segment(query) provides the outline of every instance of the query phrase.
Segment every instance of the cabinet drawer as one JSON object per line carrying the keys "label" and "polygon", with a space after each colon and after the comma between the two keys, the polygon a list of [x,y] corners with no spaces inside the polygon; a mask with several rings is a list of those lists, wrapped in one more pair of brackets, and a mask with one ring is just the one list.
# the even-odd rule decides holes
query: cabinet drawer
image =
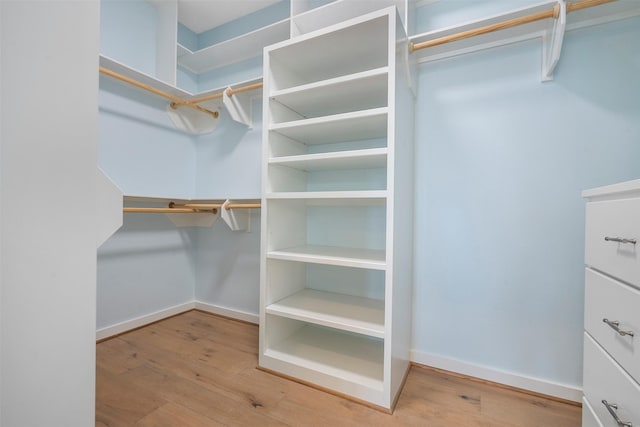
{"label": "cabinet drawer", "polygon": [[[585,252],[586,264],[629,283],[640,286],[640,220],[640,198],[587,203],[586,210],[586,223]],[[627,243],[618,242],[611,239],[627,239]],[[639,242],[634,244],[628,240]]]}
{"label": "cabinet drawer", "polygon": [[[587,268],[585,275],[585,329],[636,381],[640,382],[640,291]],[[618,328],[625,334],[621,335],[611,326],[602,320],[619,323]],[[625,333],[630,331],[634,336]]]}
{"label": "cabinet drawer", "polygon": [[611,409],[621,421],[628,422],[635,426],[640,426],[640,386],[619,367],[616,363],[586,332],[584,338],[584,372],[583,385],[585,397],[591,404],[598,418],[604,426],[618,427],[618,424],[603,402],[604,401],[617,406],[617,410]]}
{"label": "cabinet drawer", "polygon": [[583,397],[582,402],[582,427],[603,427],[599,420],[597,418],[593,409],[587,399]]}

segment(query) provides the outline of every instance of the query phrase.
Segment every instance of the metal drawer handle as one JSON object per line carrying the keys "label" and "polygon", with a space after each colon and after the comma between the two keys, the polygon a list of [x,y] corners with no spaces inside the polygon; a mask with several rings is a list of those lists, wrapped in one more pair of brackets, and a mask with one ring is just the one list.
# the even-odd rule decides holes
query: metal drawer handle
{"label": "metal drawer handle", "polygon": [[615,404],[611,404],[606,401],[607,400],[602,400],[602,402],[605,406],[618,425],[618,426],[623,427],[633,427],[631,422],[625,422],[620,420],[616,412],[617,408],[619,407]]}
{"label": "metal drawer handle", "polygon": [[625,331],[620,329],[619,326],[620,325],[619,321],[611,321],[605,318],[603,318],[603,322],[610,326],[610,327],[616,331],[619,335],[624,336],[628,335],[629,336],[634,337],[634,332],[632,331]]}
{"label": "metal drawer handle", "polygon": [[612,237],[606,236],[603,240],[608,241],[615,242],[625,244],[629,243],[630,244],[636,245],[637,242],[636,239],[631,239],[616,237]]}

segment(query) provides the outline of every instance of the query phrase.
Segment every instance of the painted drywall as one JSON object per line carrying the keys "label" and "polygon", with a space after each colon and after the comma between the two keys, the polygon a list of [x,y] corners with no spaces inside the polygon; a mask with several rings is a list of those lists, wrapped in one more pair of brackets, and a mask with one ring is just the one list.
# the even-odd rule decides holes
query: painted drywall
{"label": "painted drywall", "polygon": [[99,165],[121,190],[125,195],[160,196],[178,198],[191,198],[195,179],[196,152],[193,137],[177,129],[167,115],[168,101],[153,95],[130,87],[107,76],[100,76],[99,120]]}
{"label": "painted drywall", "polygon": [[180,228],[175,226],[166,215],[125,213],[122,228],[98,249],[97,286],[97,330],[189,302],[194,300],[195,267],[193,254],[195,250],[196,233],[194,228]]}
{"label": "painted drywall", "polygon": [[640,140],[640,45],[640,19],[636,18],[567,33],[562,56],[553,82],[540,83],[541,45],[537,40],[420,66],[416,137],[416,223],[413,343],[415,351],[568,385],[580,386],[582,368],[584,203],[580,196],[582,189],[639,178]]}
{"label": "painted drywall", "polygon": [[156,74],[156,44],[157,16],[156,7],[149,2],[142,0],[100,0],[100,53],[120,62],[152,76]]}
{"label": "painted drywall", "polygon": [[254,98],[252,102],[253,128],[232,120],[226,109],[222,108],[220,116],[220,124],[212,133],[201,135],[196,138],[196,164],[195,189],[194,198],[208,198],[219,199],[236,198],[259,199],[261,195],[261,147],[262,111],[261,98]]}
{"label": "painted drywall", "polygon": [[257,315],[258,311],[260,291],[259,284],[260,214],[260,210],[252,210],[250,231],[231,231],[220,218],[212,228],[202,228],[197,230],[196,245],[194,253],[196,266],[195,297],[196,301],[232,311]]}
{"label": "painted drywall", "polygon": [[2,1],[0,5],[2,113],[1,146],[1,253],[2,298],[0,310],[1,330],[0,424],[4,426],[86,426],[94,424],[95,380],[96,214],[94,205],[97,149],[97,86],[99,6],[97,2],[48,2]]}

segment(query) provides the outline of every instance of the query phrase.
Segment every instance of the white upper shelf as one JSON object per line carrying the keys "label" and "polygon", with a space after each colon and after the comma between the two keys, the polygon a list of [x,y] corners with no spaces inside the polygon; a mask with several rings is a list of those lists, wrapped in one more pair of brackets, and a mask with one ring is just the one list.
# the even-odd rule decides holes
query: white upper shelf
{"label": "white upper shelf", "polygon": [[368,110],[339,114],[275,124],[271,125],[270,130],[277,132],[295,140],[308,144],[324,144],[336,142],[380,138],[386,136],[387,124],[387,107]]}
{"label": "white upper shelf", "polygon": [[[545,32],[553,29],[555,19],[550,18],[477,36],[424,49],[414,52],[420,62],[428,62],[522,41],[541,37]],[[567,14],[567,22],[566,31],[587,26],[595,25],[640,15],[640,1],[634,0],[618,0],[613,2],[580,10]],[[417,43],[436,39],[461,32],[475,29],[551,9],[559,2],[556,1],[548,1],[485,18],[416,35],[410,37],[410,42]]]}
{"label": "white upper shelf", "polygon": [[[216,88],[195,94],[179,88],[174,85],[169,84],[157,78],[132,68],[104,55],[100,55],[100,65],[106,68],[124,76],[138,81],[151,87],[181,98],[185,100],[189,100],[217,93],[222,93],[227,87],[222,87]],[[257,78],[234,83],[231,87],[239,87],[256,83],[261,82],[262,78]],[[200,105],[207,106],[207,101]]]}
{"label": "white upper shelf", "polygon": [[286,19],[270,25],[200,50],[194,52],[178,44],[178,64],[192,72],[199,74],[217,68],[257,56],[261,55],[264,47],[287,39],[289,38],[290,28],[290,20]]}
{"label": "white upper shelf", "polygon": [[[314,117],[337,113],[387,106],[388,66],[330,79],[272,92],[270,98],[286,106],[290,109],[305,117]],[[341,111],[335,111],[338,105]]]}

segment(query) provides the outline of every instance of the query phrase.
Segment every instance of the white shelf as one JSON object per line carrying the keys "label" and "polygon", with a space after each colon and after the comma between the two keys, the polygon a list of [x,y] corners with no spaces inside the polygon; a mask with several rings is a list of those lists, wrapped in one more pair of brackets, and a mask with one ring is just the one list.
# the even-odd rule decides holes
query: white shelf
{"label": "white shelf", "polygon": [[[178,97],[188,99],[192,97],[192,94],[160,80],[154,77],[123,64],[113,59],[103,55],[100,55],[99,60],[99,65],[115,72],[138,81],[154,88]],[[106,77],[104,78],[113,79],[110,77]]]}
{"label": "white shelf", "polygon": [[270,25],[234,38],[197,51],[193,52],[183,46],[179,46],[178,55],[178,64],[183,67],[197,74],[199,74],[223,66],[261,55],[264,47],[287,39],[289,38],[289,18]]}
{"label": "white shelf", "polygon": [[272,71],[270,86],[272,90],[280,90],[384,67],[389,65],[389,57],[386,51],[378,47],[388,44],[387,18],[381,11],[375,14],[365,15],[353,20],[353,25],[346,27],[339,25],[296,38],[294,43],[285,42],[268,48],[267,53]]}
{"label": "white shelf", "polygon": [[352,150],[346,151],[311,154],[271,158],[268,164],[285,166],[304,171],[340,170],[355,169],[362,169],[381,168],[386,166],[387,162],[387,148],[376,148],[374,149]]}
{"label": "white shelf", "polygon": [[267,349],[264,355],[273,358],[343,380],[377,390],[383,390],[383,346],[383,341],[352,334],[329,330],[321,327],[308,325],[303,327],[291,336]]}
{"label": "white shelf", "polygon": [[377,190],[355,191],[316,191],[294,192],[271,192],[266,194],[265,198],[268,200],[306,200],[311,204],[316,204],[357,205],[383,205],[386,201],[387,195],[387,191],[383,190]]}
{"label": "white shelf", "polygon": [[384,250],[378,250],[322,246],[305,245],[296,247],[284,249],[267,251],[267,258],[321,264],[380,270],[386,269],[386,258]]}
{"label": "white shelf", "polygon": [[306,322],[379,338],[384,338],[384,301],[310,289],[305,289],[268,306],[265,311],[269,314],[276,315]]}
{"label": "white shelf", "polygon": [[297,35],[308,33],[325,27],[381,9],[388,6],[399,6],[403,3],[392,0],[372,0],[362,1],[338,0],[317,8],[315,8],[297,15],[292,18],[295,30]]}
{"label": "white shelf", "polygon": [[[344,76],[303,85],[273,92],[269,98],[286,106],[290,109],[305,117],[315,117],[352,111],[382,107],[387,106],[387,93],[388,67],[379,68]],[[340,107],[340,111],[335,110]]]}
{"label": "white shelf", "polygon": [[345,113],[322,117],[275,124],[270,125],[270,129],[292,139],[308,144],[325,144],[337,142],[379,138],[386,137],[387,131],[387,107],[349,113]]}

